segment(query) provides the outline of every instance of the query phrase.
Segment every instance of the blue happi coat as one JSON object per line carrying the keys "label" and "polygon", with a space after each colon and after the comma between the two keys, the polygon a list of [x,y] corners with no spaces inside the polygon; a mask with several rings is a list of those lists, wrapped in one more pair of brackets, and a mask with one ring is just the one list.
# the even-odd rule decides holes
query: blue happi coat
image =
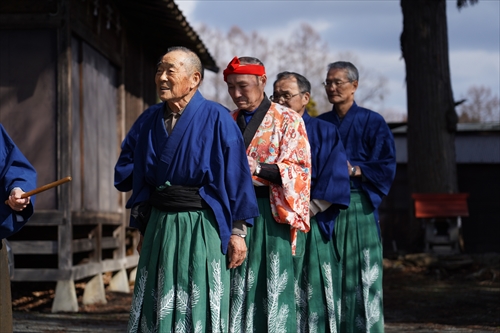
{"label": "blue happi coat", "polygon": [[338,131],[335,126],[325,121],[310,116],[307,111],[303,114],[303,118],[311,148],[311,163],[312,167],[311,190],[311,199],[318,199],[327,201],[332,204],[328,209],[315,215],[320,230],[325,239],[331,239],[333,235],[335,220],[339,213],[340,209],[346,209],[350,202],[350,185],[347,167],[347,160],[345,151]]}
{"label": "blue happi coat", "polygon": [[26,192],[36,188],[36,171],[17,147],[0,123],[0,198],[2,202],[0,202],[0,239],[6,238],[19,231],[33,214],[33,208],[35,197],[31,197],[29,205],[22,212],[16,212],[3,202],[8,199],[12,189],[18,187]]}
{"label": "blue happi coat", "polygon": [[322,114],[318,118],[325,120],[334,124],[339,131],[346,152],[347,158],[353,166],[358,166],[361,168],[363,177],[356,177],[351,179],[354,187],[363,190],[368,196],[373,207],[375,217],[378,222],[378,208],[381,203],[383,197],[387,195],[395,176],[396,168],[396,155],[393,135],[384,119],[380,114],[365,108],[359,107],[355,101],[341,122],[334,108],[329,112]]}
{"label": "blue happi coat", "polygon": [[[129,147],[122,151],[115,170],[115,183],[118,189],[127,189],[127,178],[132,177],[132,195],[127,204],[127,209],[148,200],[153,190],[167,182],[173,185],[200,187],[199,194],[211,208],[216,218],[221,239],[223,252],[226,252],[231,232],[233,221],[251,219],[259,215],[258,207],[249,169],[242,135],[226,108],[219,104],[206,99],[197,91],[177,122],[170,136],[167,133],[164,123],[164,102],[149,108],[144,116],[140,117],[127,136],[122,146]],[[132,216],[130,226],[139,227]],[[133,161],[133,170],[127,165],[126,160]]]}

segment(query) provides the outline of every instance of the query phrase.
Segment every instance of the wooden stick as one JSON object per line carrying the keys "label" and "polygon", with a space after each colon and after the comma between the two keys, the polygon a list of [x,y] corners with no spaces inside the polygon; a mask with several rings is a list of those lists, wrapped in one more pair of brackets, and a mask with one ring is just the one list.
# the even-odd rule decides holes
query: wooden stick
{"label": "wooden stick", "polygon": [[[47,184],[28,192],[23,193],[20,198],[25,198],[39,193],[50,189],[70,181],[73,179],[69,176],[64,178],[63,178],[54,182]],[[8,204],[8,200],[6,200],[4,204]]]}

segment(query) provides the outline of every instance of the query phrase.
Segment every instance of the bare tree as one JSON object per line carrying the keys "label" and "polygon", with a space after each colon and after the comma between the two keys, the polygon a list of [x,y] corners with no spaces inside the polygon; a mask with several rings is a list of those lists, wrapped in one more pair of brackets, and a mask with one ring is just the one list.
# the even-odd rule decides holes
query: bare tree
{"label": "bare tree", "polygon": [[286,42],[282,39],[279,39],[274,42],[273,55],[276,59],[280,59],[275,63],[276,74],[284,71],[299,71],[299,69],[293,69],[291,70],[290,66],[294,63],[293,54],[294,50],[290,43]]}
{"label": "bare tree", "polygon": [[328,45],[314,29],[312,26],[306,23],[302,23],[299,27],[292,31],[289,44],[292,51],[292,60],[290,63],[291,67],[296,68],[295,71],[305,76],[311,82],[311,95],[314,99],[316,103],[316,108],[320,114],[331,109],[331,105],[327,100],[324,88],[322,84],[325,78],[328,64],[331,58]]}
{"label": "bare tree", "polygon": [[226,33],[214,28],[203,25],[198,28],[198,32],[201,38],[211,51],[212,56],[216,59],[217,66],[221,69],[218,73],[206,72],[205,77],[200,89],[204,96],[220,103],[232,110],[235,106],[227,91],[227,85],[223,80],[222,71],[234,56],[253,56],[258,58],[265,63],[269,58],[269,42],[265,39],[255,32],[248,34],[235,25]]}
{"label": "bare tree", "polygon": [[[216,101],[228,107],[232,106],[232,102],[227,92],[227,88],[221,77],[222,72],[216,73],[205,71],[204,80],[199,90],[208,98]],[[227,43],[219,43],[215,41],[221,41],[226,38],[220,30],[212,29],[205,25],[202,25],[198,30],[199,33],[205,41],[209,41],[208,45],[212,55],[216,61],[218,68],[224,68],[224,62],[229,53],[228,47]]]}
{"label": "bare tree", "polygon": [[468,90],[466,95],[461,96],[462,101],[457,108],[459,116],[459,122],[466,123],[489,122],[500,122],[500,101],[498,95],[493,95],[491,89],[491,88],[483,86],[471,86]]}
{"label": "bare tree", "polygon": [[[356,57],[349,53],[340,54],[336,56],[331,55],[328,45],[314,29],[311,25],[304,23],[297,28],[291,31],[289,38],[279,38],[272,40],[262,36],[256,32],[247,33],[237,26],[232,27],[227,33],[204,25],[198,28],[201,38],[211,51],[212,56],[216,59],[218,67],[223,69],[234,56],[255,56],[265,63],[268,77],[268,85],[270,88],[277,74],[283,71],[293,71],[304,75],[311,82],[312,96],[318,114],[328,111],[333,107],[328,101],[323,87],[321,83],[325,78],[328,64],[337,60],[355,59]],[[363,84],[360,85],[358,101],[369,107],[377,104],[384,100],[384,96],[388,93],[386,77],[371,70],[365,69],[358,61],[354,61],[362,76]],[[220,73],[207,72],[203,83],[200,89],[207,98],[215,100],[231,109],[235,107],[227,92],[227,88]]]}

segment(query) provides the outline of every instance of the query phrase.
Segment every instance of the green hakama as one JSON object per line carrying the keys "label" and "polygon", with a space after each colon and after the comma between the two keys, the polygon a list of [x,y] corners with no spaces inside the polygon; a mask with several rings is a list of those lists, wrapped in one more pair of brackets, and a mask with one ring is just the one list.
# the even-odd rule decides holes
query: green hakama
{"label": "green hakama", "polygon": [[296,254],[294,258],[296,310],[297,316],[297,332],[339,332],[340,326],[341,271],[338,252],[334,247],[334,241],[325,242],[314,216],[311,220],[311,230],[307,234],[299,233],[298,237]]}
{"label": "green hakama", "polygon": [[363,332],[384,333],[382,277],[383,267],[382,245],[377,225],[373,213],[373,208],[367,196],[362,191],[351,188],[351,200],[349,208],[341,213],[336,223],[335,228],[337,247],[340,251],[342,270],[342,287],[341,332]]}
{"label": "green hakama", "polygon": [[254,220],[254,227],[248,228],[246,242],[248,250],[247,257],[242,265],[231,272],[231,311],[229,332],[234,333],[246,332],[250,333],[265,332],[275,333],[288,332],[296,332],[296,322],[294,288],[293,258],[290,240],[290,225],[276,223],[272,216],[269,198],[258,198],[259,210],[262,214]]}
{"label": "green hakama", "polygon": [[136,278],[129,322],[128,332],[227,332],[229,313],[230,272],[227,267],[226,258],[221,251],[221,243],[214,217],[210,210],[170,213],[153,208],[144,237]]}

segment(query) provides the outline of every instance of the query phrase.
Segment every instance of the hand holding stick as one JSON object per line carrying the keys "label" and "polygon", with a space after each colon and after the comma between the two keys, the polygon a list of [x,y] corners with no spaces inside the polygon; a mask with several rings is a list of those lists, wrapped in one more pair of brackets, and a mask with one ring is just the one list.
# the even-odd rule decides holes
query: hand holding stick
{"label": "hand holding stick", "polygon": [[[64,178],[63,178],[54,182],[47,184],[28,192],[23,193],[20,198],[26,198],[39,193],[50,189],[70,181],[73,179],[69,176]],[[5,204],[8,204],[8,200],[5,200]]]}

